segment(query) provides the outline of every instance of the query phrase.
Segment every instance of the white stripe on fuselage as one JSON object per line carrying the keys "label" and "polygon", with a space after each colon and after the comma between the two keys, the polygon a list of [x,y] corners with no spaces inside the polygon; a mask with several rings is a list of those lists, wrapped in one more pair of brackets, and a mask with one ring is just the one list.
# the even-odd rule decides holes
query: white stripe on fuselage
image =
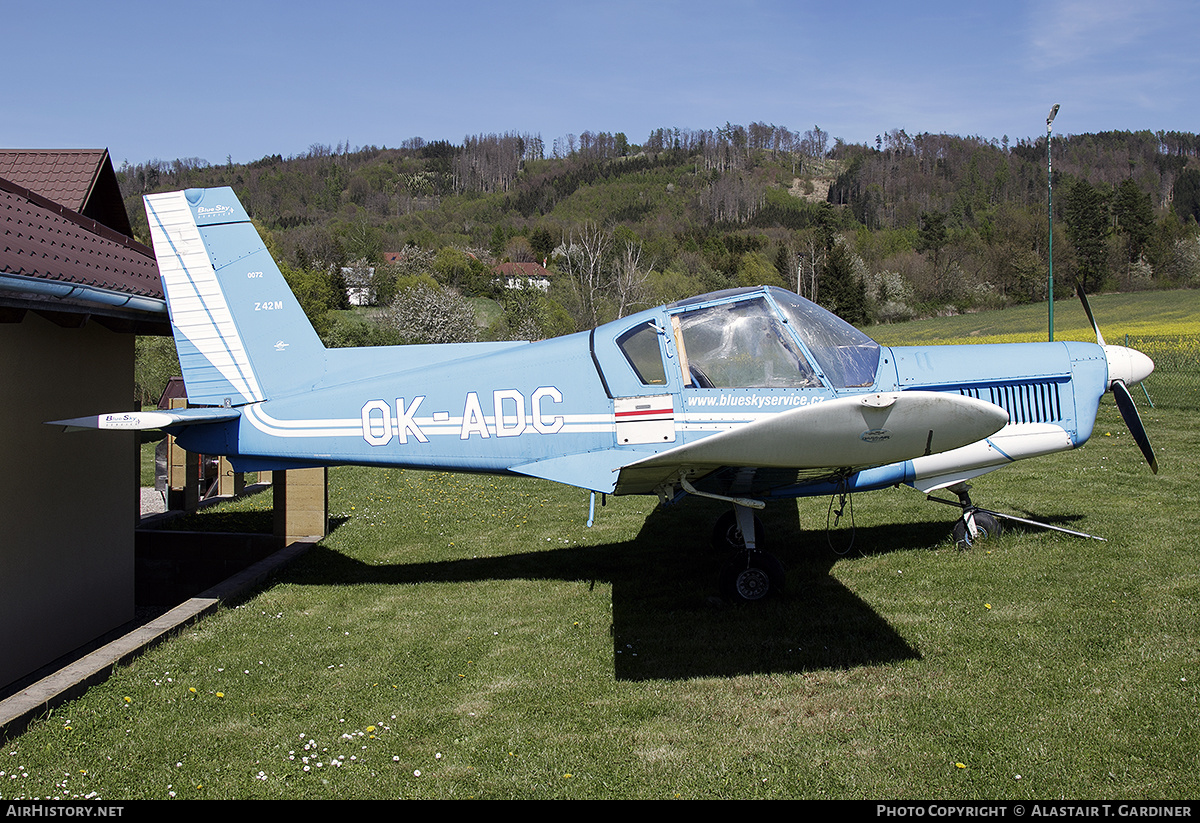
{"label": "white stripe on fuselage", "polygon": [[[264,411],[261,404],[242,407],[242,413],[255,429],[269,436],[287,438],[314,437],[364,437],[363,418],[315,418],[280,420]],[[573,434],[586,433],[613,433],[615,429],[614,415],[610,414],[595,414],[555,415],[564,421],[555,433]],[[410,420],[425,436],[461,438],[466,416],[436,414],[427,416],[414,417]],[[495,415],[484,415],[481,419],[486,426],[489,436],[497,436]],[[387,433],[395,437],[399,434],[397,422],[389,417]],[[375,427],[382,435],[382,421],[377,421]],[[506,415],[507,420],[511,424],[513,415]]]}

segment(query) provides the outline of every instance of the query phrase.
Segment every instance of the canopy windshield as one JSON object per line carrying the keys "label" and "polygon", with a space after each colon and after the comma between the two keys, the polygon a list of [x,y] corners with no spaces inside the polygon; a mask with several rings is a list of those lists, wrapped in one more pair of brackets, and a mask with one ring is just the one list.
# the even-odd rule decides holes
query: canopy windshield
{"label": "canopy windshield", "polygon": [[[880,346],[849,324],[807,300],[780,289],[745,291],[744,299],[689,308],[690,300],[672,306],[683,311],[672,315],[672,322],[687,368],[684,381],[699,388],[764,387],[821,387],[820,372],[833,388],[869,386],[874,382]],[[807,348],[816,364],[811,363],[803,348]]]}
{"label": "canopy windshield", "polygon": [[783,290],[772,290],[771,295],[785,315],[788,322],[818,363],[825,376],[834,388],[871,386],[874,382],[880,355],[880,346],[865,334],[832,313],[799,296]]}
{"label": "canopy windshield", "polygon": [[710,306],[675,315],[672,319],[683,344],[691,384],[699,388],[764,387],[815,387],[821,384],[809,362],[765,299],[760,296],[753,299]]}

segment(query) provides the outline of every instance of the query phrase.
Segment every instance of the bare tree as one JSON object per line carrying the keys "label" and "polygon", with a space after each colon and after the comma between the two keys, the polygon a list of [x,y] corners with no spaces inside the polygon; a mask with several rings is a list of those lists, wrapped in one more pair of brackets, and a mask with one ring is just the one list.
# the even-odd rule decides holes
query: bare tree
{"label": "bare tree", "polygon": [[815,125],[812,129],[805,131],[800,143],[801,153],[812,159],[818,159],[824,156],[827,150],[828,140],[828,134]]}
{"label": "bare tree", "polygon": [[632,239],[626,239],[621,253],[616,262],[613,279],[613,287],[618,317],[623,317],[628,310],[645,302],[646,283],[653,264],[643,261],[643,251],[642,244]]}
{"label": "bare tree", "polygon": [[600,323],[601,309],[607,289],[607,257],[612,241],[611,235],[594,223],[588,222],[580,229],[571,231],[554,253],[573,288],[580,314],[577,318],[581,326],[593,328]]}

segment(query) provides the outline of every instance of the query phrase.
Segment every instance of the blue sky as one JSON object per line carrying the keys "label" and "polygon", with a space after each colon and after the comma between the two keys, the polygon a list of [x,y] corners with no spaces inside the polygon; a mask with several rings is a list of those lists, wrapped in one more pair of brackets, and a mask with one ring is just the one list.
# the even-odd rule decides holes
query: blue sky
{"label": "blue sky", "polygon": [[863,144],[892,129],[1016,139],[1039,137],[1051,104],[1061,103],[1055,134],[1144,129],[1200,132],[1200,3],[1195,0],[1058,0],[817,3],[806,0],[650,0],[595,3],[453,0],[410,2],[255,2],[5,0],[2,13],[8,78],[0,95],[0,148],[108,148],[116,164],[195,157],[216,163],[304,153],[312,144],[397,146],[410,137],[458,142],[470,134],[514,132],[540,134],[548,148],[557,137],[584,132],[621,132],[638,144],[656,127],[703,129],[761,121],[803,132],[817,124],[832,137]]}

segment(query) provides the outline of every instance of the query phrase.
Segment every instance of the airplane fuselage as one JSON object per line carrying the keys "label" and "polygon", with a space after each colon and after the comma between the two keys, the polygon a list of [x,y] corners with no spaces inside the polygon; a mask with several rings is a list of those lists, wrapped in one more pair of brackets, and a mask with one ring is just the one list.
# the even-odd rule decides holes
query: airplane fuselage
{"label": "airplane fuselage", "polygon": [[[1004,409],[1009,423],[993,436],[961,449],[834,471],[823,465],[757,488],[762,496],[824,494],[837,487],[863,490],[936,477],[943,486],[957,475],[997,467],[1018,458],[1076,447],[1089,438],[1107,373],[1104,349],[1094,344],[1073,342],[1022,344],[877,348],[872,375],[853,378],[860,386],[835,386],[814,357],[807,380],[754,379],[805,385],[707,386],[683,373],[680,353],[685,337],[667,333],[685,305],[649,310],[586,332],[534,343],[463,344],[453,348],[412,346],[328,350],[320,381],[295,394],[241,406],[239,419],[179,429],[180,444],[194,452],[228,454],[238,470],[249,471],[316,465],[351,464],[544,476],[603,492],[622,493],[615,470],[625,464],[783,413],[853,396],[921,391],[974,397]],[[646,376],[618,341],[647,329],[642,357],[659,358],[654,375]],[[894,433],[882,430],[862,437],[888,439]],[[729,294],[732,305],[752,295]],[[756,466],[764,475],[776,466]]]}

